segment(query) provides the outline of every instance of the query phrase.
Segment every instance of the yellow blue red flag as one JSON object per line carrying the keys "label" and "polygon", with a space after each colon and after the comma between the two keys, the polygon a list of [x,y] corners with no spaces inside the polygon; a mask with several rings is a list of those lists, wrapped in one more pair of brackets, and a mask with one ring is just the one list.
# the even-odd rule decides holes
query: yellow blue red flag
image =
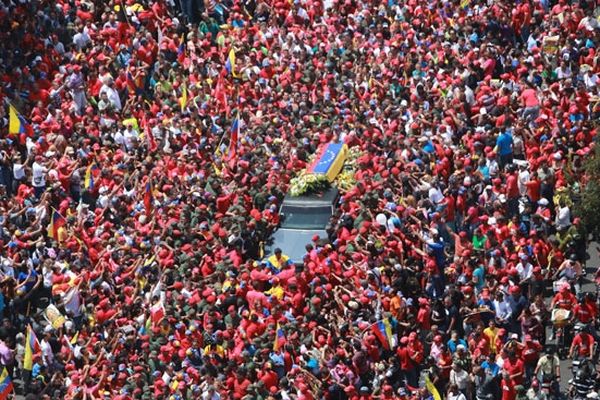
{"label": "yellow blue red flag", "polygon": [[323,149],[315,161],[310,167],[308,171],[314,174],[325,175],[330,182],[334,180],[341,170],[345,161],[347,152],[347,146],[342,143],[328,143]]}

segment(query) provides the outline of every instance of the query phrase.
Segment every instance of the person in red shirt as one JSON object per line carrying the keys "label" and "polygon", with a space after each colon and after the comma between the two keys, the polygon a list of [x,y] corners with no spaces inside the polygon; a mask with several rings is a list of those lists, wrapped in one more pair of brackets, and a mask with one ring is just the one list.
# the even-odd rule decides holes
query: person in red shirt
{"label": "person in red shirt", "polygon": [[400,361],[400,367],[402,371],[406,378],[407,382],[410,386],[417,387],[418,385],[416,370],[414,362],[411,358],[411,352],[408,346],[409,341],[408,337],[402,337],[400,340],[400,345],[397,350],[397,355]]}
{"label": "person in red shirt", "polygon": [[277,374],[272,368],[271,362],[266,362],[264,365],[264,369],[266,369],[262,372],[262,376],[260,377],[260,381],[263,382],[265,388],[278,387],[278,385],[279,379]]}
{"label": "person in red shirt", "polygon": [[512,218],[513,216],[518,214],[518,201],[520,193],[518,186],[518,177],[513,168],[508,176],[506,180],[506,190],[507,204],[508,208],[507,213],[509,218]]}
{"label": "person in red shirt", "polygon": [[525,366],[525,374],[528,379],[532,378],[541,352],[543,347],[537,340],[533,340],[532,335],[525,335],[525,343],[521,353],[522,358]]}
{"label": "person in red shirt", "polygon": [[416,332],[410,332],[408,339],[408,349],[409,355],[411,359],[415,365],[419,365],[423,362],[424,358],[424,351],[423,344],[418,340]]}
{"label": "person in red shirt", "polygon": [[586,325],[591,323],[595,317],[595,310],[592,309],[592,305],[587,302],[584,297],[573,309],[573,314],[575,319],[579,322]]}
{"label": "person in red shirt", "polygon": [[237,369],[235,378],[233,380],[232,384],[227,385],[233,388],[232,398],[237,399],[241,399],[246,394],[248,386],[251,384],[250,380],[246,376],[247,374],[245,368],[241,367]]}
{"label": "person in red shirt", "polygon": [[431,318],[430,320],[431,309],[428,302],[426,298],[419,298],[419,308],[416,319],[419,326],[422,330],[426,331],[430,330],[431,326]]}
{"label": "person in red shirt", "polygon": [[552,308],[559,308],[567,310],[572,310],[573,305],[577,303],[577,300],[574,294],[570,292],[568,285],[564,285],[554,297],[552,300],[551,305]]}
{"label": "person in red shirt", "polygon": [[516,400],[516,391],[515,387],[516,385],[514,381],[510,376],[508,372],[503,372],[503,378],[501,382],[502,397],[501,400]]}
{"label": "person in red shirt", "polygon": [[508,355],[504,362],[503,369],[508,373],[511,380],[516,384],[522,384],[524,380],[525,368],[523,360],[518,357],[517,356],[514,350],[507,351]]}
{"label": "person in red shirt", "polygon": [[577,358],[584,358],[589,357],[591,360],[593,357],[596,343],[592,335],[588,333],[583,331],[583,325],[577,324],[574,329],[576,334],[572,342],[569,354],[570,357],[573,358],[577,355]]}
{"label": "person in red shirt", "polygon": [[525,183],[527,190],[527,195],[531,203],[537,203],[540,198],[540,194],[541,182],[538,177],[536,171],[533,171],[529,181]]}

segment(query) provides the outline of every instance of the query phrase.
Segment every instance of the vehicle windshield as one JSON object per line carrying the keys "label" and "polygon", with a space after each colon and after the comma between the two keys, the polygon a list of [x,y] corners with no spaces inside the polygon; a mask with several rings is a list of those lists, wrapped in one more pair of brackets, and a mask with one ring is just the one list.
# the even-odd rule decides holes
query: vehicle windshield
{"label": "vehicle windshield", "polygon": [[281,226],[281,228],[303,230],[324,230],[331,216],[331,206],[317,206],[313,207],[299,206],[292,206],[284,204],[281,211],[284,216]]}

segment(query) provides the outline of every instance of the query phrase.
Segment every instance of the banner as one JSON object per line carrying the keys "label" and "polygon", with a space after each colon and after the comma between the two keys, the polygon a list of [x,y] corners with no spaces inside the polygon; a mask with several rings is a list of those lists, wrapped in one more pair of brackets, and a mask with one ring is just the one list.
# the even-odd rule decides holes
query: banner
{"label": "banner", "polygon": [[66,319],[54,305],[50,304],[44,312],[44,316],[47,321],[51,324],[54,329],[58,329],[62,327],[66,321]]}

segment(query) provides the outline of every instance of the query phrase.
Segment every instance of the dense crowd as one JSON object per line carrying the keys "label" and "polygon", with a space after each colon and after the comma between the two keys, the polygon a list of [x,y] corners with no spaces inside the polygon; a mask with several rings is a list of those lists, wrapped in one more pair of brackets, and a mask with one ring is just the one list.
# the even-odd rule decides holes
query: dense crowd
{"label": "dense crowd", "polygon": [[[585,274],[587,233],[573,206],[586,182],[582,162],[595,152],[600,62],[595,50],[600,41],[596,1],[364,0],[184,0],[180,1],[4,0],[0,2],[0,122],[0,291],[0,361],[26,399],[440,399],[546,399],[557,393],[560,371],[556,350],[576,359],[595,357],[596,298],[581,293],[580,282]],[[314,237],[303,260],[264,259],[263,248],[280,222],[278,211],[290,183],[324,145],[339,141],[359,150],[353,188],[343,192],[325,237]],[[564,349],[545,334],[555,309],[569,310]],[[19,112],[21,133],[9,134],[9,109]]]}

